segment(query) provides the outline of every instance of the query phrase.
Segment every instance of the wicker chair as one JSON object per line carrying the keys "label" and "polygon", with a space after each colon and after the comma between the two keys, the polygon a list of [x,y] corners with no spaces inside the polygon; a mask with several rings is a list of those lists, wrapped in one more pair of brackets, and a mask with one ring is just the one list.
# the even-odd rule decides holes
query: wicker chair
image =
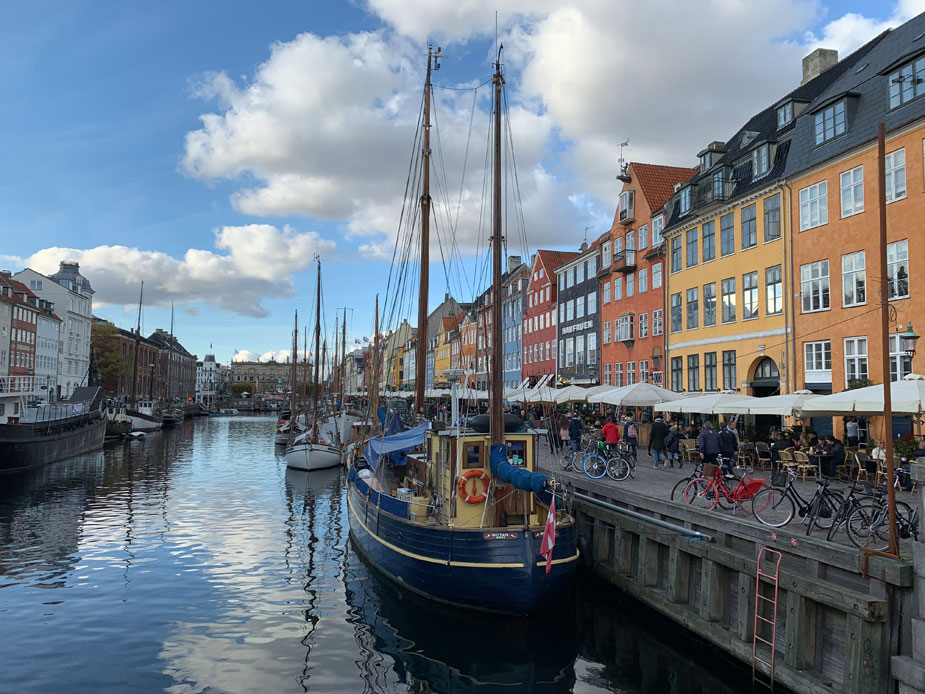
{"label": "wicker chair", "polygon": [[755,445],[756,467],[765,467],[769,469],[772,467],[772,457],[770,448],[766,443],[758,442]]}
{"label": "wicker chair", "polygon": [[682,462],[687,463],[694,463],[698,461],[694,458],[700,459],[696,454],[696,439],[679,439],[679,454]]}
{"label": "wicker chair", "polygon": [[[854,458],[856,463],[856,476],[855,481],[859,481],[863,478],[866,482],[868,480],[869,476],[867,465],[871,460],[867,453],[859,451],[854,454]],[[878,461],[877,468],[877,477],[876,482],[879,482],[881,464]]]}
{"label": "wicker chair", "polygon": [[811,462],[806,453],[802,451],[794,451],[793,458],[796,464],[797,471],[802,477],[803,481],[806,481],[807,474],[811,474],[813,477],[817,477],[818,471],[817,466]]}
{"label": "wicker chair", "polygon": [[793,449],[789,448],[779,452],[780,461],[780,465],[783,469],[788,470],[798,471],[797,464],[793,457]]}

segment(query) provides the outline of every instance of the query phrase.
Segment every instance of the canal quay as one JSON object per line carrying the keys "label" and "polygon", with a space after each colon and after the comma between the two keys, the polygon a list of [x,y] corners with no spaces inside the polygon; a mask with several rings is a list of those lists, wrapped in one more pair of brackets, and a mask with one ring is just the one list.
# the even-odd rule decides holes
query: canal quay
{"label": "canal quay", "polygon": [[0,693],[37,692],[528,692],[730,694],[751,690],[751,670],[586,571],[563,602],[530,620],[491,616],[438,607],[402,592],[373,573],[350,546],[344,475],[339,469],[308,474],[286,469],[281,450],[272,445],[275,419],[253,416],[187,419],[181,426],[137,440],[109,444],[101,451],[0,478]]}

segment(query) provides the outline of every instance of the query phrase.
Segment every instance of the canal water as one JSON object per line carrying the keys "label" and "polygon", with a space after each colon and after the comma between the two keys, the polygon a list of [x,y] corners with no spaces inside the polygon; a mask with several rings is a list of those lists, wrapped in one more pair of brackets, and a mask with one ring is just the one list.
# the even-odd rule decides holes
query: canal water
{"label": "canal water", "polygon": [[646,613],[640,605],[618,597],[610,586],[583,577],[563,603],[530,620],[478,615],[428,604],[379,577],[351,548],[342,472],[289,472],[272,441],[274,419],[257,417],[200,418],[145,439],[107,444],[105,450],[24,473],[0,477],[0,692],[346,692],[464,692],[689,693],[729,694],[751,690],[750,671],[686,636],[680,628]]}

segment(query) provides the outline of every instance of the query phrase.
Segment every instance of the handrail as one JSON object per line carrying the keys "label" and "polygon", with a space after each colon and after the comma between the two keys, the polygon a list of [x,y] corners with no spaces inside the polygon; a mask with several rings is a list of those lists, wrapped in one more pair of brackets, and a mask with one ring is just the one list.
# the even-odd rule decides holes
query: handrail
{"label": "handrail", "polygon": [[636,519],[645,521],[683,535],[709,542],[715,542],[714,536],[659,519],[600,500],[580,492],[572,491],[572,495],[575,497],[613,511]]}

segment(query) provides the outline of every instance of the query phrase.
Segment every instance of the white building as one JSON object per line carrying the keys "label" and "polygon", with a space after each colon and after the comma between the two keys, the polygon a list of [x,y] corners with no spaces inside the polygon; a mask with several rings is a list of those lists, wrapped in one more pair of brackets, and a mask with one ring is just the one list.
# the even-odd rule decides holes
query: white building
{"label": "white building", "polygon": [[223,381],[222,366],[215,361],[214,355],[206,354],[202,362],[197,362],[196,387],[196,402],[211,406],[213,403]]}
{"label": "white building", "polygon": [[57,392],[57,380],[59,356],[59,339],[62,322],[54,312],[52,303],[39,299],[39,306],[40,310],[37,315],[35,351],[35,388],[37,397],[50,402],[56,400]]}
{"label": "white building", "polygon": [[88,281],[79,272],[79,263],[62,261],[58,272],[49,277],[28,268],[16,274],[13,278],[24,284],[38,297],[54,304],[58,316],[62,319],[59,337],[59,354],[57,368],[57,391],[59,399],[69,397],[75,388],[87,384],[89,370],[93,291]]}

